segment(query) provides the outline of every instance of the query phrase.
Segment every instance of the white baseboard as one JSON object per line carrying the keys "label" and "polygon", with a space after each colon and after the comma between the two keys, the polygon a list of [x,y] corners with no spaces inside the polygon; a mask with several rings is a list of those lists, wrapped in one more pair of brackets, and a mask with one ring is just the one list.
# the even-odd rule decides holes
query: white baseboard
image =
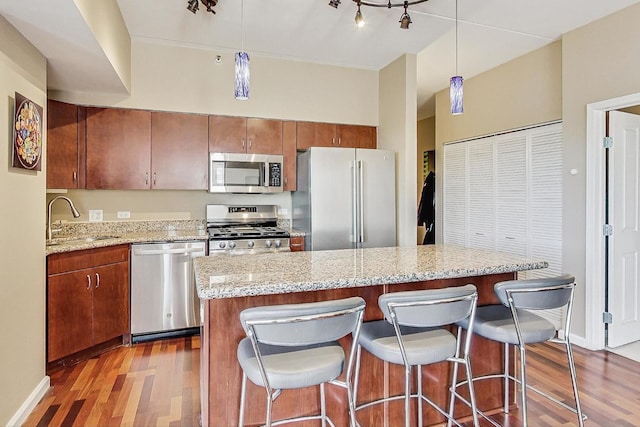
{"label": "white baseboard", "polygon": [[577,346],[590,350],[597,350],[589,347],[588,342],[584,337],[573,334],[570,334],[570,340],[571,344]]}
{"label": "white baseboard", "polygon": [[11,419],[9,420],[8,425],[10,427],[18,427],[22,425],[38,403],[49,389],[50,387],[50,377],[46,375],[31,393]]}

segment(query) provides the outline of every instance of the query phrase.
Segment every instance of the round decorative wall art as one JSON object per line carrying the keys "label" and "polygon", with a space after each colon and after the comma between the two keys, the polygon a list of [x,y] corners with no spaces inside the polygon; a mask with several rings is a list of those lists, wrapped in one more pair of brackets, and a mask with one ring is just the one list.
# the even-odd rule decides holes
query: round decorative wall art
{"label": "round decorative wall art", "polygon": [[42,148],[43,144],[42,135],[42,107],[16,92],[15,95],[15,112],[13,126],[13,166],[20,168],[39,171],[41,167]]}

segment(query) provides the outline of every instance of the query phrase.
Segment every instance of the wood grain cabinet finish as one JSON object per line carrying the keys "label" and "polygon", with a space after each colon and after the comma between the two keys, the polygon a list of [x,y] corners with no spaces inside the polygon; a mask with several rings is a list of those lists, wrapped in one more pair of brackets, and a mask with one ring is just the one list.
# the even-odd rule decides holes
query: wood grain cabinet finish
{"label": "wood grain cabinet finish", "polygon": [[151,156],[151,112],[142,110],[107,108],[87,107],[86,128],[86,189],[149,189],[151,180],[150,172]]}
{"label": "wood grain cabinet finish", "polygon": [[376,128],[371,126],[351,125],[310,122],[297,122],[297,150],[305,150],[311,147],[332,147],[355,148],[376,148]]}
{"label": "wood grain cabinet finish", "polygon": [[285,121],[283,124],[283,160],[284,164],[283,167],[284,171],[283,186],[283,191],[295,191],[297,187],[296,176],[297,178],[297,156],[296,139],[297,141],[296,123],[292,121]]}
{"label": "wood grain cabinet finish", "polygon": [[279,120],[224,116],[209,116],[209,151],[227,153],[272,154],[281,155],[283,151],[283,122]]}
{"label": "wood grain cabinet finish", "polygon": [[78,106],[53,100],[47,100],[47,189],[79,189],[80,168],[79,149],[79,135]]}
{"label": "wood grain cabinet finish", "polygon": [[154,189],[169,189],[206,190],[208,177],[208,116],[195,114],[164,112],[151,112],[151,167],[152,173],[150,185]]}
{"label": "wood grain cabinet finish", "polygon": [[47,361],[52,362],[129,333],[129,249],[127,244],[117,246],[49,255],[48,260],[47,301]]}
{"label": "wood grain cabinet finish", "polygon": [[290,237],[290,251],[293,252],[300,251],[304,251],[305,249],[304,245],[305,243],[304,236],[294,236]]}

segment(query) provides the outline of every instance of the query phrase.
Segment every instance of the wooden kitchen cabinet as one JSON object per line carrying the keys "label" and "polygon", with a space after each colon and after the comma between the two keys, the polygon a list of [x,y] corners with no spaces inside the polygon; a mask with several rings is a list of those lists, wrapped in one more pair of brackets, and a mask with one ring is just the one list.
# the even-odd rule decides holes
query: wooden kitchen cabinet
{"label": "wooden kitchen cabinet", "polygon": [[150,173],[151,157],[151,112],[143,110],[108,108],[87,107],[86,128],[86,189],[146,189],[150,188],[151,177]]}
{"label": "wooden kitchen cabinet", "polygon": [[290,238],[290,251],[293,252],[300,251],[304,251],[305,249],[305,243],[304,236],[293,236],[291,237]]}
{"label": "wooden kitchen cabinet", "polygon": [[214,115],[209,117],[209,152],[266,154],[283,155],[283,122],[280,120],[223,116]]}
{"label": "wooden kitchen cabinet", "polygon": [[154,189],[165,189],[206,190],[208,178],[208,119],[206,115],[153,111],[151,115],[151,169],[152,173],[150,185]]}
{"label": "wooden kitchen cabinet", "polygon": [[121,245],[109,247],[49,255],[47,265],[47,361],[50,367],[55,362],[118,338],[129,334],[129,245]]}
{"label": "wooden kitchen cabinet", "polygon": [[376,142],[376,128],[371,126],[351,125],[345,125],[341,124],[336,126],[336,133],[338,142],[338,146],[348,148],[364,148],[375,149],[377,145]]}
{"label": "wooden kitchen cabinet", "polygon": [[296,128],[296,123],[292,121],[284,121],[283,126],[283,191],[295,191],[297,187],[296,179],[297,175],[297,169]]}
{"label": "wooden kitchen cabinet", "polygon": [[376,128],[371,126],[351,125],[310,122],[297,122],[297,150],[305,150],[311,147],[333,147],[356,148],[376,148]]}
{"label": "wooden kitchen cabinet", "polygon": [[80,188],[80,176],[85,162],[80,163],[80,155],[79,132],[84,125],[84,121],[79,121],[79,107],[75,105],[48,99],[47,104],[47,181],[46,185],[48,189],[75,189]]}

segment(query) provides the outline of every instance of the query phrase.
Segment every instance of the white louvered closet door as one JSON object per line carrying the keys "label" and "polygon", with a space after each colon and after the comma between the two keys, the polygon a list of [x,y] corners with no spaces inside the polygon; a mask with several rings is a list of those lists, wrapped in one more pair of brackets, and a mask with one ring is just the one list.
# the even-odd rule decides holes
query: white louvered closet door
{"label": "white louvered closet door", "polygon": [[496,211],[496,250],[512,253],[523,256],[527,255],[527,216],[528,212],[527,201],[527,140],[526,135],[519,133],[511,133],[496,137],[495,143],[496,153],[496,195],[495,199]]}
{"label": "white louvered closet door", "polygon": [[465,246],[467,245],[467,181],[466,177],[467,173],[466,144],[461,143],[459,144],[444,145],[443,190],[443,240],[445,244],[451,244]]}
{"label": "white louvered closet door", "polygon": [[494,175],[496,170],[494,156],[494,142],[488,139],[482,139],[467,143],[468,161],[467,165],[468,175],[468,198],[469,202],[468,211],[468,221],[469,225],[468,242],[469,247],[481,249],[494,250],[495,244],[495,180]]}

